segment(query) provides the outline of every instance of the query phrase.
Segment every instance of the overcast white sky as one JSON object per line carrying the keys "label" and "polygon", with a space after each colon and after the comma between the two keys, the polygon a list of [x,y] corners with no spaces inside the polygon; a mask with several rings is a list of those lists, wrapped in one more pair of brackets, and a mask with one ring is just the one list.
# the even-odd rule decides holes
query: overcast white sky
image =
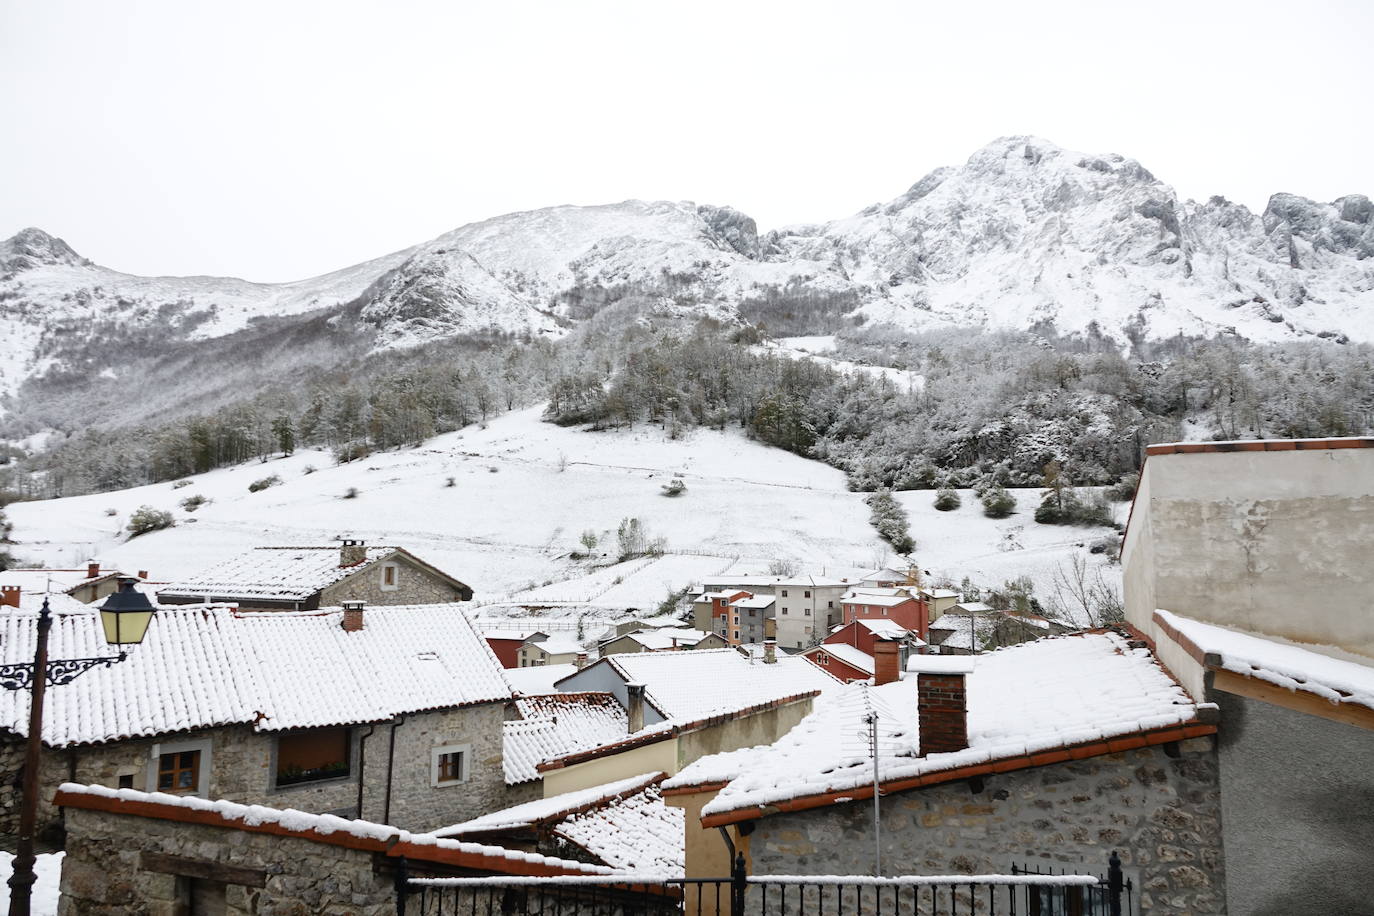
{"label": "overcast white sky", "polygon": [[967,3],[559,2],[216,3],[8,1],[0,18],[0,239],[29,224],[49,230],[98,263],[137,274],[230,274],[260,281],[296,280],[374,257],[490,215],[561,203],[603,203],[631,198],[686,199],[736,206],[767,227],[837,218],[900,193],[935,166],[958,163],[997,135],[1032,133],[1073,149],[1131,155],[1186,196],[1224,195],[1259,210],[1280,189],[1324,200],[1348,193],[1374,194],[1374,120],[1371,97],[1374,2],[1055,2]]}

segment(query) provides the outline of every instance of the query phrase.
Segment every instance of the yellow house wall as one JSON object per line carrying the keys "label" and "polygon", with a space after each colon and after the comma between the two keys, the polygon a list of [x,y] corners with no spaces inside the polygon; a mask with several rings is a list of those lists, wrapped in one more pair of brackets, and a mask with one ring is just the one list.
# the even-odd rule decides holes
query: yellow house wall
{"label": "yellow house wall", "polygon": [[543,774],[544,794],[546,798],[560,794],[601,785],[617,780],[660,771],[670,776],[679,772],[677,739],[668,739],[637,747],[619,753],[548,771]]}

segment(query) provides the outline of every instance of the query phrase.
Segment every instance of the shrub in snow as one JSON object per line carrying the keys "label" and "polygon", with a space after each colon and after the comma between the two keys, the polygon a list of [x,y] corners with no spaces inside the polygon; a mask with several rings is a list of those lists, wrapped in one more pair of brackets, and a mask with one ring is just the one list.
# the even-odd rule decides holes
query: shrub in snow
{"label": "shrub in snow", "polygon": [[354,487],[350,487],[344,493],[341,498],[346,499],[353,499],[357,497],[359,491]]}
{"label": "shrub in snow", "polygon": [[114,508],[107,508],[104,513],[108,517],[112,517],[118,515],[118,510]]}
{"label": "shrub in snow", "polygon": [[1016,506],[1016,498],[999,485],[988,489],[982,499],[985,516],[992,518],[1004,518],[1012,514]]}
{"label": "shrub in snow", "polygon": [[313,474],[317,469],[312,465],[306,465],[302,470],[302,474],[305,475]]}
{"label": "shrub in snow", "polygon": [[787,559],[778,558],[771,561],[768,568],[769,574],[775,576],[791,577],[796,575],[798,571],[798,565],[796,561]]}
{"label": "shrub in snow", "polygon": [[249,492],[258,492],[281,483],[280,477],[274,474],[268,477],[257,480],[250,484],[248,488]]}
{"label": "shrub in snow", "polygon": [[202,506],[212,501],[202,495],[197,494],[183,499],[180,503],[181,508],[188,512],[193,512]]}
{"label": "shrub in snow", "polygon": [[957,509],[961,506],[961,499],[959,495],[955,490],[947,488],[943,488],[937,491],[936,497],[934,503],[934,508],[940,511],[951,511]]}
{"label": "shrub in snow", "polygon": [[172,484],[172,488],[176,489],[192,485],[192,481],[188,479],[182,479],[177,481]]}
{"label": "shrub in snow", "polygon": [[870,521],[881,538],[891,544],[896,553],[903,556],[908,555],[914,550],[915,544],[909,532],[907,515],[900,505],[888,490],[880,490],[864,499],[871,511]]}
{"label": "shrub in snow", "polygon": [[453,477],[446,478],[446,482],[445,486],[451,488],[456,486],[456,479]]}
{"label": "shrub in snow", "polygon": [[340,464],[349,462],[371,455],[372,448],[365,442],[356,441],[341,444],[334,449],[334,456],[336,463]]}
{"label": "shrub in snow", "polygon": [[1047,490],[1042,496],[1042,501],[1035,511],[1034,516],[1036,522],[1044,524],[1111,526],[1112,519],[1105,497],[1098,493],[1092,493],[1085,497],[1071,487],[1060,490]]}
{"label": "shrub in snow", "polygon": [[671,497],[675,497],[680,495],[686,491],[686,486],[684,481],[680,478],[673,478],[669,484],[663,485],[661,487],[664,496]]}
{"label": "shrub in snow", "polygon": [[132,514],[126,527],[132,538],[154,531],[174,527],[176,523],[172,513],[161,510],[157,510],[147,505],[140,507]]}

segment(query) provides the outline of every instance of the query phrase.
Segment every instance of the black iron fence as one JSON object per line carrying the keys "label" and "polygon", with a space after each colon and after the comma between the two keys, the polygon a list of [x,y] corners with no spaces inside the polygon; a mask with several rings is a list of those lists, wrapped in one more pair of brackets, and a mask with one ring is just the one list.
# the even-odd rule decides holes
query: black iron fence
{"label": "black iron fence", "polygon": [[1008,875],[866,877],[862,876],[748,876],[741,857],[730,878],[678,879],[636,875],[529,878],[492,876],[468,877],[402,878],[398,903],[398,916],[519,916],[524,913],[557,916],[659,916],[664,913],[691,916],[786,916],[797,914],[950,916],[1006,914],[1017,916],[1133,916],[1132,887],[1123,878],[1119,859],[1112,855],[1106,875],[1055,873],[1014,865]]}

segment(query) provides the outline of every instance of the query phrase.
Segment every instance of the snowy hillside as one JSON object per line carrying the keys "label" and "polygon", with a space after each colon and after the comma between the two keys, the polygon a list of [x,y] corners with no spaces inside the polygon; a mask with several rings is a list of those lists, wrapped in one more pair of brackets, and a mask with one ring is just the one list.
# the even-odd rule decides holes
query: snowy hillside
{"label": "snowy hillside", "polygon": [[[335,467],[325,453],[301,452],[289,458],[222,469],[191,478],[189,487],[164,483],[135,489],[8,506],[19,557],[66,567],[92,557],[128,570],[147,569],[154,580],[178,579],[254,545],[328,543],[342,536],[407,547],[473,586],[479,602],[535,603],[552,607],[653,608],[673,589],[724,572],[764,572],[774,558],[791,559],[808,572],[848,575],[892,560],[870,525],[862,493],[850,492],[840,470],[728,433],[700,430],[674,441],[653,427],[596,434],[542,423],[536,408],[495,418],[488,427],[439,436],[419,448],[387,452]],[[1035,495],[1027,491],[1019,514],[997,523],[982,516],[966,493],[964,511],[936,513],[929,492],[904,494],[921,566],[937,575],[995,586],[1014,576],[1031,575],[1040,594],[1048,594],[1055,567],[1076,552],[1100,564],[1083,546],[1106,529],[1066,529],[1035,525],[1028,517]],[[615,562],[617,525],[633,516],[666,541],[666,555]],[[178,527],[126,541],[120,531],[141,504],[174,512]],[[570,558],[587,529],[599,538],[593,561]],[[662,496],[661,487],[673,477],[683,478],[688,490],[676,498]],[[248,484],[274,474],[282,483],[250,494]],[[204,496],[211,502],[190,513],[178,506],[187,497]]]}
{"label": "snowy hillside", "polygon": [[909,328],[975,325],[1026,328],[1046,321],[1069,333],[1095,324],[1116,338],[1233,331],[1258,341],[1320,337],[1374,340],[1374,206],[1360,194],[1322,203],[1277,193],[1261,215],[1216,197],[1203,204],[1184,200],[1133,159],[1068,151],[1036,137],[1007,137],[987,145],[958,168],[939,168],[896,199],[845,219],[759,234],[752,218],[726,207],[640,200],[593,207],[562,206],[502,216],[456,229],[426,243],[314,279],[272,285],[225,278],[142,278],[97,266],[42,230],[28,229],[0,244],[0,397],[53,370],[90,371],[89,349],[142,334],[154,341],[203,340],[240,332],[259,320],[356,307],[377,348],[399,347],[476,331],[551,335],[619,300],[733,321],[740,316],[805,335],[834,329],[804,325],[856,315]]}

